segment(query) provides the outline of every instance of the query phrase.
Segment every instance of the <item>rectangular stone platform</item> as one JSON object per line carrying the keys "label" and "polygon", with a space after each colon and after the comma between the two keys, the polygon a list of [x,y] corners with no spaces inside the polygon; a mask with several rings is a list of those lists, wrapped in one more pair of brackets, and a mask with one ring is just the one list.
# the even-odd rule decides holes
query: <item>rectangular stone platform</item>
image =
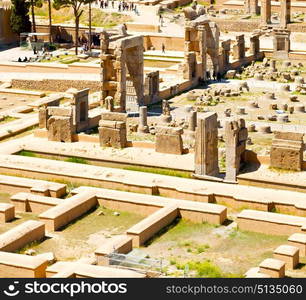
{"label": "rectangular stone platform", "polygon": [[95,256],[97,260],[97,264],[100,265],[108,265],[109,263],[109,255],[114,252],[119,253],[127,254],[128,252],[132,251],[132,238],[126,235],[118,235],[112,237],[105,242],[102,246],[95,250]]}
{"label": "rectangular stone platform", "polygon": [[301,232],[306,226],[306,218],[287,215],[276,213],[266,212],[251,210],[243,210],[237,217],[238,227],[242,230],[257,232],[268,234],[283,235],[289,235],[297,232]]}
{"label": "rectangular stone platform", "polygon": [[306,233],[293,233],[288,239],[288,244],[299,248],[300,252],[300,256],[306,256]]}
{"label": "rectangular stone platform", "polygon": [[59,273],[65,272],[69,272],[70,274],[74,273],[74,278],[143,278],[147,276],[142,273],[131,270],[115,268],[103,266],[98,266],[81,263],[75,262],[57,262],[47,268],[46,273],[46,277],[52,277]]}
{"label": "rectangular stone platform", "polygon": [[53,207],[62,203],[63,203],[64,199],[62,199],[51,197],[42,196],[31,193],[30,193],[21,192],[16,194],[11,197],[11,203],[15,204],[16,211],[25,212],[31,212],[37,214],[39,214]]}
{"label": "rectangular stone platform", "polygon": [[37,180],[19,177],[0,175],[0,190],[7,192],[15,193],[20,192],[30,192],[39,194],[45,196],[58,197],[63,197],[66,193],[66,185],[60,183],[52,182],[41,180]]}
{"label": "rectangular stone platform", "polygon": [[66,199],[60,204],[46,211],[39,215],[39,219],[43,221],[46,225],[46,229],[49,231],[55,231],[68,224],[73,220],[82,215],[92,208],[98,204],[96,198],[95,193],[91,192],[92,191],[88,191],[76,195]]}
{"label": "rectangular stone platform", "polygon": [[14,205],[7,203],[0,203],[0,223],[5,223],[10,221],[14,219],[15,217],[15,209]]}
{"label": "rectangular stone platform", "polygon": [[274,278],[281,278],[285,277],[285,262],[282,261],[277,259],[268,258],[261,262],[259,266],[259,271],[262,273],[269,275]]}
{"label": "rectangular stone platform", "polygon": [[45,273],[48,263],[48,261],[38,256],[31,256],[13,253],[4,252],[0,251],[0,278],[41,278],[45,277],[46,273]]}
{"label": "rectangular stone platform", "polygon": [[292,269],[296,268],[299,263],[299,248],[289,245],[281,245],[274,250],[274,258],[285,262],[286,266],[286,268]]}
{"label": "rectangular stone platform", "polygon": [[42,240],[45,236],[45,224],[42,222],[33,220],[29,220],[20,224],[13,228],[0,235],[0,251],[5,251],[12,252],[17,250],[23,247],[32,242]]}
{"label": "rectangular stone platform", "polygon": [[151,238],[163,228],[172,223],[178,216],[178,209],[177,205],[170,205],[162,208],[152,214],[127,230],[127,235],[133,238],[133,247],[139,247],[145,243],[145,242]]}
{"label": "rectangular stone platform", "polygon": [[185,219],[195,222],[206,222],[220,225],[227,219],[227,211],[226,207],[222,205],[184,200],[140,194],[138,193],[125,192],[100,188],[79,187],[73,190],[72,193],[79,193],[89,189],[95,192],[99,205],[102,205],[111,209],[119,209],[125,211],[135,212],[136,210],[139,214],[150,215],[162,207],[174,204],[178,206],[180,216]]}

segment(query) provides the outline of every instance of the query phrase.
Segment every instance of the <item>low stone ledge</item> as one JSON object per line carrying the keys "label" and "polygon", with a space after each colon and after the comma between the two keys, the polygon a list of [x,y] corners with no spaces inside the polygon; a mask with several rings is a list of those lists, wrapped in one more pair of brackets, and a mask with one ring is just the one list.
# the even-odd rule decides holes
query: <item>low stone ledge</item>
{"label": "low stone ledge", "polygon": [[299,248],[300,252],[300,256],[306,256],[306,234],[304,233],[293,233],[288,239],[289,246],[290,245],[294,246],[298,248]]}
{"label": "low stone ledge", "polygon": [[48,263],[48,261],[40,257],[35,256],[31,256],[13,253],[4,252],[0,252],[0,278],[16,278],[20,277],[25,278],[41,278],[45,277],[45,273]]}
{"label": "low stone ledge", "polygon": [[127,254],[128,252],[132,251],[132,238],[126,235],[118,235],[112,237],[105,242],[102,246],[95,250],[95,256],[97,260],[97,264],[100,265],[109,265],[109,255],[114,252],[119,253]]}
{"label": "low stone ledge", "polygon": [[42,240],[45,236],[45,224],[42,222],[33,220],[29,220],[11,229],[0,235],[0,251],[12,252],[17,250],[32,242]]}
{"label": "low stone ledge", "polygon": [[61,204],[64,200],[65,199],[62,199],[37,195],[30,193],[21,192],[16,194],[11,197],[11,202],[15,205],[16,209],[16,211],[27,212],[32,212],[36,214],[39,214],[57,205]]}
{"label": "low stone ledge", "polygon": [[97,204],[97,200],[95,194],[89,191],[87,192],[81,193],[66,199],[60,204],[54,207],[53,207],[39,215],[39,219],[43,221],[46,225],[47,230],[54,231],[66,225],[78,217],[85,213]]}
{"label": "low stone ledge", "polygon": [[266,212],[251,210],[243,210],[237,217],[237,222],[240,229],[250,231],[258,232],[267,234],[284,235],[289,235],[301,231],[306,224],[306,218],[276,213]]}
{"label": "low stone ledge", "polygon": [[5,223],[10,221],[14,219],[15,217],[15,206],[11,204],[7,203],[0,203],[0,223]]}
{"label": "low stone ledge", "polygon": [[142,245],[153,236],[163,228],[168,225],[172,223],[178,215],[178,209],[177,205],[167,206],[162,208],[141,221],[127,230],[127,235],[133,238],[133,247],[139,247]]}

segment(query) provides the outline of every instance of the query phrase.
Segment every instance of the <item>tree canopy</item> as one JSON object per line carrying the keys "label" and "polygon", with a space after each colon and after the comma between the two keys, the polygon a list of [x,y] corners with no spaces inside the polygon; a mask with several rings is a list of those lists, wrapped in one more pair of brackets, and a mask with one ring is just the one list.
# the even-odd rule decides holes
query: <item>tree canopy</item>
{"label": "tree canopy", "polygon": [[31,30],[31,23],[29,17],[29,11],[30,3],[24,0],[11,0],[12,4],[12,7],[10,20],[10,24],[12,31],[18,34],[22,33],[23,32],[30,32]]}

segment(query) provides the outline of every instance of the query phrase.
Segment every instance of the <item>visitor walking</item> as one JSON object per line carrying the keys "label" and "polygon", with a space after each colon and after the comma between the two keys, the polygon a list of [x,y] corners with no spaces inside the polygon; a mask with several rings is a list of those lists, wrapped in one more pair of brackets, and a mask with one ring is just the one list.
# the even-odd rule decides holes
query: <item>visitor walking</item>
{"label": "visitor walking", "polygon": [[162,45],[162,53],[165,53],[165,46],[163,42]]}

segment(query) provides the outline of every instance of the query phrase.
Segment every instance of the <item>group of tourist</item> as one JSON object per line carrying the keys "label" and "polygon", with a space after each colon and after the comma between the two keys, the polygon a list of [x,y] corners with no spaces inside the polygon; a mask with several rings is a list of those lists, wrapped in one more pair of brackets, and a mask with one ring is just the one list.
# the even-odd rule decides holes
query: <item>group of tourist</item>
{"label": "group of tourist", "polygon": [[[137,5],[132,2],[119,1],[117,9],[118,9],[118,12],[125,11],[134,11],[138,16],[139,12],[137,6]],[[111,4],[111,8],[114,9],[115,9],[115,1],[113,0],[96,0],[96,5],[100,7],[102,9],[106,9],[110,6],[108,5]]]}
{"label": "group of tourist", "polygon": [[211,80],[220,82],[222,78],[222,76],[220,72],[216,72],[215,70],[208,70],[206,73],[206,77],[208,81],[212,81]]}

